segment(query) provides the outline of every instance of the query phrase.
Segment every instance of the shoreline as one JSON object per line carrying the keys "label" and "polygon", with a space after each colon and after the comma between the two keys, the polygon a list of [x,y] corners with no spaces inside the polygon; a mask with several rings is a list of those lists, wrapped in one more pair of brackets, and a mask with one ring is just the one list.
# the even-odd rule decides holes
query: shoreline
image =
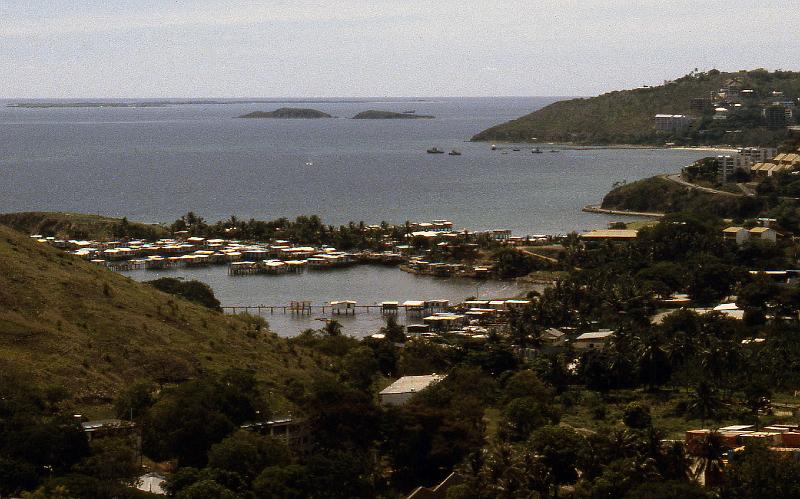
{"label": "shoreline", "polygon": [[545,146],[550,146],[559,147],[559,150],[670,150],[720,152],[733,152],[738,151],[736,147],[725,145],[677,146],[671,146],[652,144],[585,144],[550,142],[531,142],[527,141],[521,142],[508,141],[476,140],[469,140],[466,142],[506,145],[510,146],[513,145],[536,146],[540,147]]}
{"label": "shoreline", "polygon": [[598,205],[588,205],[583,207],[581,211],[589,213],[605,214],[610,215],[630,216],[652,218],[663,218],[666,213],[652,212],[640,212],[627,210],[605,209]]}

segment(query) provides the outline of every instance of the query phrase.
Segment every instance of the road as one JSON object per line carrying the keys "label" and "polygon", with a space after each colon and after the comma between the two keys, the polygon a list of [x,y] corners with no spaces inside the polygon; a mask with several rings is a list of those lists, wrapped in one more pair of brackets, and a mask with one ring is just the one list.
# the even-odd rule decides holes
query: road
{"label": "road", "polygon": [[677,183],[689,188],[713,194],[735,197],[742,197],[746,195],[743,193],[734,193],[706,187],[699,186],[686,181],[681,178],[680,174],[666,174],[661,176],[663,178]]}

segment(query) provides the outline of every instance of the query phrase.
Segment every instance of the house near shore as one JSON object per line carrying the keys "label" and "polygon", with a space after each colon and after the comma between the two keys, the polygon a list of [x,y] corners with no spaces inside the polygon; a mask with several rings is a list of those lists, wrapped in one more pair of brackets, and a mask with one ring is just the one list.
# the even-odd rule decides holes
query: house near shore
{"label": "house near shore", "polygon": [[387,387],[379,393],[381,404],[386,405],[403,405],[415,394],[437,383],[446,378],[446,375],[433,373],[429,375],[413,376],[403,376]]}
{"label": "house near shore", "polygon": [[572,341],[572,346],[577,350],[586,350],[595,349],[600,350],[604,349],[608,341],[614,336],[615,332],[610,330],[598,330],[600,331],[586,333],[579,335],[576,339]]}

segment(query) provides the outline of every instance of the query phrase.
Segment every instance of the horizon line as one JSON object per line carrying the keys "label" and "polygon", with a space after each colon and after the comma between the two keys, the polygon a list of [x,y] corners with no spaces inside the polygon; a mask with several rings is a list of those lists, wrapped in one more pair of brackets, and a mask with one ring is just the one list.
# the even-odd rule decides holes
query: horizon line
{"label": "horizon line", "polygon": [[134,96],[118,97],[41,97],[0,97],[0,100],[70,100],[89,101],[112,100],[217,100],[221,99],[228,100],[260,100],[271,101],[294,100],[377,100],[406,99],[446,99],[469,98],[563,98],[590,97],[586,95],[440,95],[436,96],[428,95],[410,95],[406,96],[336,96],[332,97],[314,96],[303,97],[299,96],[236,97],[208,96],[160,97],[138,97]]}

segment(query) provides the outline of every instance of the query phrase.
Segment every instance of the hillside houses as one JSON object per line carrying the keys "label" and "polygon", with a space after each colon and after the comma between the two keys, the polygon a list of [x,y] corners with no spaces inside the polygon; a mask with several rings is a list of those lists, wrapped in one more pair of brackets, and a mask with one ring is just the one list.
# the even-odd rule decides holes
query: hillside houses
{"label": "hillside houses", "polygon": [[773,243],[777,241],[778,233],[774,228],[760,226],[749,229],[737,226],[734,226],[723,229],[723,237],[727,240],[734,241],[736,244],[741,245],[751,240],[757,240],[768,241]]}

